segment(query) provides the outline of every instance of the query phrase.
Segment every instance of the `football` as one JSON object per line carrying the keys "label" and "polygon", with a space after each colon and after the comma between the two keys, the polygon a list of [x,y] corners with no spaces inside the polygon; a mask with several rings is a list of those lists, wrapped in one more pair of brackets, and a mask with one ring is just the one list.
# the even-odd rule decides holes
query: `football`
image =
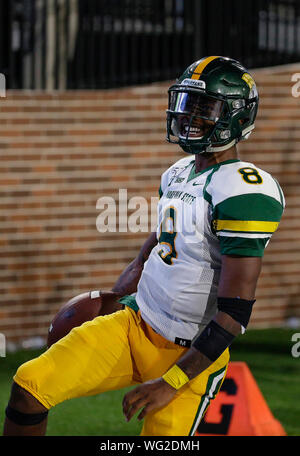
{"label": "football", "polygon": [[123,308],[122,304],[117,302],[120,297],[118,294],[110,291],[102,291],[96,290],[83,293],[72,298],[60,309],[53,319],[48,330],[47,345],[48,348],[70,332],[72,328],[79,326],[85,322],[93,319],[98,316],[110,314]]}

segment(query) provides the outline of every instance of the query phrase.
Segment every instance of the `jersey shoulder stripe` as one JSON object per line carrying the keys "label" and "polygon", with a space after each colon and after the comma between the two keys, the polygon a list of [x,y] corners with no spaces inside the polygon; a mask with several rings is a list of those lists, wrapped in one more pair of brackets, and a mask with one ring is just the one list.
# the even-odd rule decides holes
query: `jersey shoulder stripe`
{"label": "jersey shoulder stripe", "polygon": [[265,233],[272,233],[276,231],[282,216],[283,211],[283,207],[279,201],[272,197],[259,193],[240,195],[228,198],[215,206],[213,212],[214,227],[215,231],[229,231]]}
{"label": "jersey shoulder stripe", "polygon": [[228,220],[215,220],[213,221],[215,231],[243,232],[262,233],[272,233],[276,231],[278,227],[279,223],[277,222],[262,221]]}

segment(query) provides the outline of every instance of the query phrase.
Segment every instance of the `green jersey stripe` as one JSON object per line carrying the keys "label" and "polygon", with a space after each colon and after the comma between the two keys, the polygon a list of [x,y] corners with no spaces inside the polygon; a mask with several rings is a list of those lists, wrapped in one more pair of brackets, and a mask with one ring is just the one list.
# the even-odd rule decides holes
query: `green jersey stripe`
{"label": "green jersey stripe", "polygon": [[254,221],[279,222],[281,218],[283,210],[283,205],[273,197],[259,193],[254,193],[252,194],[244,194],[228,198],[215,206],[213,213],[213,218],[220,220],[237,220]]}
{"label": "green jersey stripe", "polygon": [[211,181],[212,178],[214,174],[217,171],[218,167],[217,169],[213,170],[209,175],[206,180],[206,182],[203,189],[203,196],[206,201],[210,204],[212,204],[212,196],[206,191],[207,187]]}
{"label": "green jersey stripe", "polygon": [[233,237],[219,236],[221,255],[226,255],[255,256],[262,257],[264,253],[264,250],[270,238],[257,238],[259,239],[251,238]]}

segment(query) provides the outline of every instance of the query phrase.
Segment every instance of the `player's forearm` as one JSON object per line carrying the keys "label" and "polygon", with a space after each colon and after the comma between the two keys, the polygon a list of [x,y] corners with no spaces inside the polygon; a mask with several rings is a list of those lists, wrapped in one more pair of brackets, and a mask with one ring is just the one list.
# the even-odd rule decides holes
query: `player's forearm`
{"label": "player's forearm", "polygon": [[[194,378],[211,365],[214,362],[194,347],[191,347],[189,351],[176,363],[179,368],[187,375],[190,380]],[[223,312],[218,312],[214,320],[217,323],[225,330],[229,333],[234,337],[240,334],[241,325],[231,317]]]}
{"label": "player's forearm", "polygon": [[147,260],[154,246],[157,244],[156,233],[151,233],[151,234],[143,245],[140,251],[138,256],[132,261],[122,273],[111,290],[123,296],[131,294],[137,291],[137,286],[141,276],[143,270],[144,264]]}
{"label": "player's forearm", "polygon": [[193,347],[191,347],[187,353],[176,363],[179,368],[185,373],[190,380],[197,376],[212,364],[212,361],[210,360],[198,350]]}
{"label": "player's forearm", "polygon": [[175,377],[178,372],[178,381],[184,381],[184,374],[190,380],[200,374],[214,362],[233,341],[235,337],[241,333],[242,328],[246,328],[249,321],[254,301],[256,285],[261,268],[261,258],[248,257],[222,256],[222,268],[218,291],[218,311],[213,321],[209,323],[197,339],[193,343],[193,347],[175,364],[180,368],[183,373],[182,379],[180,371],[174,369]]}

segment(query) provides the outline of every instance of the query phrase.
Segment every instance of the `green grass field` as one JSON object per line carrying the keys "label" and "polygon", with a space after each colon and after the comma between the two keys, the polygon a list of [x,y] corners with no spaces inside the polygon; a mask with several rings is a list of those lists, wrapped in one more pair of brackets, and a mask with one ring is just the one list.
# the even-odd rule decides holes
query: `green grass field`
{"label": "green grass field", "polygon": [[[292,335],[300,330],[274,329],[265,330],[248,330],[246,334],[238,338],[231,347],[231,361],[246,361],[273,415],[281,422],[288,436],[300,436],[300,358],[293,358],[291,354],[291,348],[293,344],[291,340]],[[127,424],[124,419],[121,405],[123,396],[128,389],[105,393],[99,396],[93,397],[74,399],[56,406],[49,415],[47,436],[127,436],[138,435],[142,425],[135,417]],[[12,376],[20,364],[38,355],[42,351],[23,351],[12,354],[8,354],[6,358],[0,358],[0,427],[2,432],[5,408],[8,400]]]}

